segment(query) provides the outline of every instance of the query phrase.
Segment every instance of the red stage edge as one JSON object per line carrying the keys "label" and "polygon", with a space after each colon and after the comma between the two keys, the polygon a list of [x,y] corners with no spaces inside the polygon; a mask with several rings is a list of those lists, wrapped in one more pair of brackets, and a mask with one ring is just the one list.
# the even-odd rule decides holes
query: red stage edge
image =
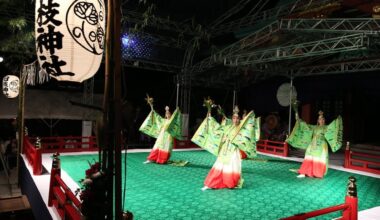
{"label": "red stage edge", "polygon": [[355,150],[351,148],[349,142],[347,142],[345,152],[345,156],[344,167],[350,169],[362,171],[376,174],[380,175],[380,163],[378,162],[373,161],[373,159],[377,159],[380,160],[380,155],[378,155],[380,152],[377,150],[371,149],[367,149],[365,150],[370,150],[374,152],[374,154],[359,152],[355,152]]}
{"label": "red stage edge", "polygon": [[59,215],[62,219],[79,220],[83,219],[83,215],[80,211],[81,206],[81,202],[78,200],[74,194],[64,182],[60,176],[61,172],[60,165],[59,153],[55,153],[53,157],[53,162],[51,171],[49,192],[48,203],[49,207],[53,206],[57,211]]}
{"label": "red stage edge", "polygon": [[289,149],[288,144],[287,142],[283,142],[267,140],[259,140],[257,143],[257,150],[260,152],[276,155],[286,157],[288,157]]}
{"label": "red stage edge", "polygon": [[345,198],[345,203],[334,206],[329,207],[322,209],[317,210],[306,213],[302,213],[294,215],[289,217],[283,218],[280,220],[302,220],[327,214],[338,211],[343,211],[342,216],[340,219],[345,220],[357,220],[358,218],[358,202],[356,185],[356,181],[355,177],[349,177],[349,181],[347,187],[347,194]]}
{"label": "red stage edge", "polygon": [[33,175],[41,175],[42,173],[42,153],[40,148],[37,148],[32,144],[27,136],[24,136],[23,147],[23,152],[25,155],[27,159],[27,160],[32,167],[33,171]]}

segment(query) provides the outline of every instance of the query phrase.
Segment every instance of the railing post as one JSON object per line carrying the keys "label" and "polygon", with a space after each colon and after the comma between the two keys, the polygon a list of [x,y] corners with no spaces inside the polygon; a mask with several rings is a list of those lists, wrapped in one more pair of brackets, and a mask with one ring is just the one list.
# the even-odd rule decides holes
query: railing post
{"label": "railing post", "polygon": [[124,211],[122,214],[122,220],[133,220],[133,216],[134,217],[132,213],[128,211]]}
{"label": "railing post", "polygon": [[285,141],[283,147],[284,145],[284,157],[288,157],[288,143],[286,142]]}
{"label": "railing post", "polygon": [[58,183],[56,181],[55,176],[58,175],[60,176],[60,163],[59,154],[58,152],[53,155],[53,161],[52,165],[50,181],[49,192],[48,202],[48,206],[52,206],[53,204],[53,197],[54,199],[53,190],[54,186],[58,185]]}
{"label": "railing post", "polygon": [[268,140],[265,140],[264,143],[264,149],[267,154],[266,150],[267,151],[268,142],[267,144]]}
{"label": "railing post", "polygon": [[349,208],[344,210],[343,213],[343,219],[346,220],[357,220],[358,218],[358,200],[357,195],[356,178],[352,176],[350,178],[349,176],[349,181],[347,187],[347,191],[345,199],[345,203],[349,205]]}
{"label": "railing post", "polygon": [[41,146],[41,140],[38,136],[35,145],[35,153],[33,161],[33,174],[36,175],[41,175],[42,173],[42,163]]}
{"label": "railing post", "polygon": [[345,168],[349,168],[350,166],[350,148],[349,143],[347,140],[345,151],[345,157],[344,166]]}

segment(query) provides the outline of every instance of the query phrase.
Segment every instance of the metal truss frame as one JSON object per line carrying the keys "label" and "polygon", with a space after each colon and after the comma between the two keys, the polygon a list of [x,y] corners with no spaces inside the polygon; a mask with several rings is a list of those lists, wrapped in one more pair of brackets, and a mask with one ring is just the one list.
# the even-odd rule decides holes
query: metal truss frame
{"label": "metal truss frame", "polygon": [[261,80],[264,80],[270,77],[276,76],[293,77],[304,77],[318,75],[335,74],[359,73],[380,70],[380,58],[372,58],[370,59],[357,60],[353,61],[348,61],[311,66],[306,66],[295,68],[279,69],[276,73],[272,72],[262,72],[254,70],[252,71],[256,74],[249,80],[240,80],[239,84],[242,87],[248,86],[252,84]]}
{"label": "metal truss frame", "polygon": [[219,63],[221,64],[226,56],[233,54],[241,50],[255,47],[269,40],[271,36],[279,30],[279,23],[276,21],[255,32],[236,42],[219,51],[207,58],[199,62],[192,66],[187,68],[187,72],[188,71],[194,74],[194,73],[198,73],[203,72],[207,69],[211,68],[215,66]]}
{"label": "metal truss frame", "polygon": [[377,70],[380,70],[380,59],[376,58],[378,59],[373,59],[354,61],[348,61],[323,65],[313,66],[309,66],[301,67],[297,69],[294,69],[291,71],[293,76],[302,76],[317,75],[333,73],[344,73],[361,72],[365,72]]}
{"label": "metal truss frame", "polygon": [[238,20],[233,21],[228,23],[222,24],[210,30],[210,33],[215,36],[235,31],[235,30],[247,28],[251,27],[255,24],[268,20],[271,20],[288,15],[297,11],[301,11],[307,8],[317,7],[323,5],[330,3],[337,2],[336,0],[295,0],[297,1],[267,10],[261,12],[253,15],[246,16]]}
{"label": "metal truss frame", "polygon": [[316,41],[315,41],[288,46],[262,50],[243,54],[239,54],[228,57],[225,58],[224,64],[228,66],[251,65],[249,64],[277,61],[289,59],[300,58],[330,54],[355,50],[367,48],[369,43],[369,39],[366,35],[362,34],[353,34],[351,35],[346,35],[339,37]]}
{"label": "metal truss frame", "polygon": [[280,24],[280,30],[293,31],[307,31],[312,32],[321,31],[326,32],[355,33],[376,34],[380,34],[380,19],[366,18],[350,18],[348,19],[344,18],[339,19],[281,19]]}

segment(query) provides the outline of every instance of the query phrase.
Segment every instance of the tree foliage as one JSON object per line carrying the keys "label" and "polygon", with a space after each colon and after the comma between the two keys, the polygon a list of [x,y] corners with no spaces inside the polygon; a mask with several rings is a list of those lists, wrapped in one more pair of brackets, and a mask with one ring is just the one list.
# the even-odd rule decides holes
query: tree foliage
{"label": "tree foliage", "polygon": [[34,7],[35,3],[34,1],[16,0],[0,0],[0,55],[4,57],[4,61],[3,65],[13,72],[18,72],[22,65],[30,62],[36,59],[34,40]]}

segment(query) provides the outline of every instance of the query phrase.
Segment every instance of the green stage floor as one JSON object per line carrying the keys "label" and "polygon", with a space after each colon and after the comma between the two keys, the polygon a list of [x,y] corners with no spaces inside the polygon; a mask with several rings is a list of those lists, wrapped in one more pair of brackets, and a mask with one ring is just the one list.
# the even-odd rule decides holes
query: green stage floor
{"label": "green stage floor", "polygon": [[[346,187],[349,176],[356,176],[357,182],[359,205],[359,211],[380,205],[380,179],[330,169],[325,179],[296,178],[297,174],[289,171],[289,169],[299,169],[300,163],[270,157],[260,156],[258,160],[243,160],[243,177],[245,181],[242,189],[228,189],[201,191],[204,180],[215,160],[214,156],[204,151],[175,151],[172,156],[171,160],[186,160],[191,163],[183,167],[167,165],[143,164],[148,153],[127,153],[127,188],[125,202],[125,209],[132,212],[136,220],[155,219],[275,219],[343,203],[346,191]],[[61,167],[77,182],[84,177],[85,170],[89,168],[88,161],[92,162],[97,159],[97,155],[79,155],[77,156],[61,156]],[[338,212],[317,219],[330,219],[341,215]]]}

